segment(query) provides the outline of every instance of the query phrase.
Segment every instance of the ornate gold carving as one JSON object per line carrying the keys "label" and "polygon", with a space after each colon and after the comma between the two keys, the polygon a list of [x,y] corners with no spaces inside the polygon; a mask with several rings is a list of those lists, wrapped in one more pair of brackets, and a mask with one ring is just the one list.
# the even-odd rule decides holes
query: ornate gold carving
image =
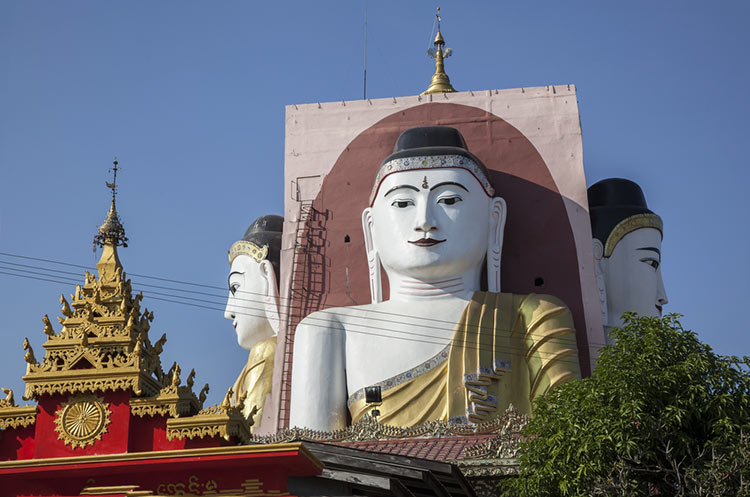
{"label": "ornate gold carving", "polygon": [[57,411],[54,421],[56,425],[55,431],[59,433],[58,438],[67,445],[71,445],[74,449],[78,447],[82,448],[92,444],[101,439],[102,434],[107,431],[107,425],[111,423],[110,416],[111,412],[108,405],[104,403],[102,398],[91,395],[78,395],[61,404],[61,408]]}
{"label": "ornate gold carving", "polygon": [[272,435],[263,436],[253,435],[253,441],[260,443],[280,443],[295,440],[329,442],[345,442],[379,440],[388,440],[435,437],[488,434],[500,433],[504,430],[515,429],[516,420],[524,418],[511,404],[503,415],[480,423],[461,423],[450,421],[435,420],[411,427],[401,427],[382,424],[368,414],[364,415],[358,422],[346,428],[330,432],[318,431],[307,428],[301,428],[295,427],[281,431]]}
{"label": "ornate gold carving", "polygon": [[[28,340],[24,341],[25,357],[27,364],[25,399],[29,400],[40,395],[57,394],[70,394],[108,390],[132,390],[136,396],[163,397],[163,388],[171,385],[174,380],[179,380],[179,371],[164,374],[160,358],[166,339],[166,334],[152,345],[148,334],[154,315],[147,309],[141,309],[143,294],[133,295],[131,282],[126,278],[116,250],[117,240],[111,238],[108,229],[104,233],[102,255],[97,265],[99,277],[86,272],[84,284],[77,287],[69,303],[64,296],[60,296],[62,330],[55,332],[48,316],[44,316],[44,332],[49,338],[43,345],[45,349],[44,360],[39,364]],[[178,407],[176,411],[167,405],[163,410],[172,410],[177,415],[195,414],[203,404],[191,393],[180,393],[180,401],[187,399],[191,406],[188,410]]]}
{"label": "ornate gold carving", "polygon": [[519,469],[520,444],[522,440],[522,431],[527,425],[530,417],[520,413],[511,405],[504,414],[502,426],[491,439],[466,449],[459,460],[454,461],[467,477],[492,476],[500,476],[517,474]]}
{"label": "ornate gold carving", "polygon": [[44,324],[44,332],[47,336],[52,337],[56,335],[51,323],[47,314],[45,314],[42,319],[42,320]]}
{"label": "ornate gold carving", "polygon": [[230,388],[221,404],[212,406],[202,410],[195,416],[167,419],[167,436],[168,440],[188,438],[187,439],[211,437],[219,436],[227,440],[234,436],[244,443],[252,440],[251,427],[254,423],[253,416],[255,409],[251,414],[249,418],[245,418],[243,412],[245,397],[244,395],[236,407],[231,405],[232,388]]}
{"label": "ornate gold carving", "polygon": [[23,341],[23,348],[26,352],[24,356],[24,360],[28,363],[27,370],[33,366],[38,366],[38,362],[34,355],[33,349],[27,337]]}
{"label": "ornate gold carving", "polygon": [[6,394],[5,398],[0,400],[0,429],[24,427],[34,424],[36,418],[37,406],[19,406],[15,403],[13,390],[6,388],[1,388],[2,392]]}
{"label": "ornate gold carving", "polygon": [[[178,423],[171,436],[203,437],[217,434],[226,438],[237,436],[244,440],[249,438],[249,422],[230,409],[219,412],[201,412],[208,389],[207,384],[197,397],[192,389],[195,383],[195,370],[187,376],[186,385],[182,385],[180,366],[176,364],[165,374],[160,357],[166,342],[166,333],[152,345],[148,334],[155,315],[146,308],[141,309],[143,294],[134,295],[131,282],[125,275],[116,249],[127,241],[115,208],[115,182],[109,185],[113,192],[112,204],[106,221],[100,228],[94,242],[103,248],[97,266],[98,277],[86,271],[83,285],[77,285],[70,301],[60,295],[62,329],[56,333],[47,314],[43,316],[44,332],[48,339],[43,345],[45,351],[43,361],[39,364],[28,338],[23,343],[27,371],[23,378],[26,384],[24,399],[29,400],[43,395],[60,394],[75,395],[57,411],[55,421],[60,439],[75,448],[94,444],[108,428],[110,411],[94,393],[105,391],[131,391],[133,395],[130,400],[131,413],[137,416],[162,416],[195,418],[192,422]],[[26,426],[35,421],[36,408],[18,408],[9,392],[8,397],[0,402],[0,426]]]}
{"label": "ornate gold carving", "polygon": [[604,257],[610,257],[615,247],[624,236],[631,232],[641,228],[654,228],[663,234],[663,223],[660,217],[655,214],[644,213],[631,216],[619,222],[612,230],[607,238],[604,250]]}
{"label": "ornate gold carving", "polygon": [[156,396],[136,398],[132,398],[130,402],[131,414],[142,417],[162,415],[174,417],[189,416],[196,413],[201,409],[202,401],[192,392],[192,388],[188,386],[176,386],[172,384],[162,388]]}
{"label": "ornate gold carving", "polygon": [[14,398],[14,393],[12,389],[2,387],[1,391],[7,395],[4,399],[0,399],[0,408],[17,407]]}
{"label": "ornate gold carving", "polygon": [[260,262],[266,258],[268,254],[269,246],[265,245],[261,247],[249,241],[241,240],[234,243],[230,248],[228,253],[229,263],[231,265],[235,258],[241,254],[249,256],[258,262]]}

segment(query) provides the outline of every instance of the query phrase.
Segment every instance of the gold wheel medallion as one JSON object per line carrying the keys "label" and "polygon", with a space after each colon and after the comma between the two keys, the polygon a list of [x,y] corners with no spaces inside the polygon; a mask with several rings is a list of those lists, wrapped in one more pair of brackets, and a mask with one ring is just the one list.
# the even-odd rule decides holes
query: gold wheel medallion
{"label": "gold wheel medallion", "polygon": [[109,417],[111,412],[101,398],[91,395],[78,395],[61,404],[61,408],[56,412],[55,423],[58,426],[54,429],[59,433],[58,438],[67,445],[71,444],[72,448],[83,447],[94,444],[106,430],[110,421]]}

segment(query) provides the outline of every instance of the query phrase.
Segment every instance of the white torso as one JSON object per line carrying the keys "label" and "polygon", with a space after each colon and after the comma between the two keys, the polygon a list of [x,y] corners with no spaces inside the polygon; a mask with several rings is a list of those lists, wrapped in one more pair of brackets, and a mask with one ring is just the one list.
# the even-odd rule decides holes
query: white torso
{"label": "white torso", "polygon": [[340,322],[346,333],[346,364],[357,366],[347,368],[347,396],[363,388],[403,372],[435,356],[449,344],[454,334],[457,323],[467,304],[467,299],[455,296],[447,296],[438,300],[409,302],[395,301],[338,309],[344,312]]}

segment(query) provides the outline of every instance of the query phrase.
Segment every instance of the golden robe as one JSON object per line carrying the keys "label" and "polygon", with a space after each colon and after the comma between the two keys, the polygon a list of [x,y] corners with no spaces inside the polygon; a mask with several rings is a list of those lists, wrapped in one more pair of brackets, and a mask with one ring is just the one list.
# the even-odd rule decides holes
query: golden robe
{"label": "golden robe", "polygon": [[271,392],[274,359],[276,344],[276,336],[256,343],[250,350],[248,360],[233,386],[234,396],[234,405],[238,404],[241,397],[247,392],[243,410],[243,414],[247,417],[251,414],[253,408],[257,407],[257,412],[253,415],[254,427],[259,425],[262,417],[266,395]]}
{"label": "golden robe", "polygon": [[[502,293],[476,292],[462,314],[451,343],[442,351],[427,361],[405,372],[374,384],[382,389],[383,404],[379,407],[381,423],[399,426],[412,426],[433,420],[481,422],[504,412],[511,403],[522,413],[530,413],[532,400],[567,380],[581,377],[573,321],[569,310],[559,299],[545,295],[518,295]],[[362,389],[350,396],[348,404],[353,423],[358,421],[368,410]]]}

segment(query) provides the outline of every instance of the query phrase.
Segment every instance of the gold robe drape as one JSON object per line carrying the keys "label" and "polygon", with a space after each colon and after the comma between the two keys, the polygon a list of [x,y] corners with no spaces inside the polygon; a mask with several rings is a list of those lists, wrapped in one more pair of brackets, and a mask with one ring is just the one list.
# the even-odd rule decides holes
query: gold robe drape
{"label": "gold robe drape", "polygon": [[[575,333],[571,313],[560,300],[546,295],[519,295],[500,293],[476,292],[462,314],[451,343],[434,357],[404,373],[377,383],[382,389],[383,404],[379,407],[381,423],[402,426],[413,426],[431,420],[445,420],[481,422],[505,411],[511,402],[521,413],[531,413],[531,401],[553,387],[580,375]],[[350,397],[349,407],[353,422],[358,421],[368,409],[361,390]]]}
{"label": "gold robe drape", "polygon": [[259,425],[262,417],[266,395],[271,392],[274,360],[276,344],[276,336],[256,343],[250,350],[247,362],[234,384],[233,388],[234,394],[234,405],[238,404],[241,397],[247,392],[243,412],[246,417],[250,415],[254,407],[258,409],[254,416],[254,427]]}

